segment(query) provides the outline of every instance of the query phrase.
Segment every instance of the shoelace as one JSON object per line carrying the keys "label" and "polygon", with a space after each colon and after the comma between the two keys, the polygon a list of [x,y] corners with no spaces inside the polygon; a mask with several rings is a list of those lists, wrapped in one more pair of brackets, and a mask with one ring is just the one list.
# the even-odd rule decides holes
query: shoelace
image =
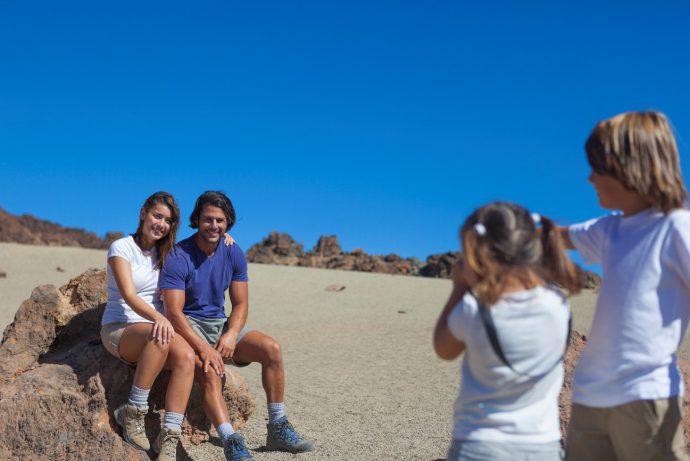
{"label": "shoelace", "polygon": [[279,426],[278,431],[280,438],[288,441],[295,444],[302,442],[300,438],[289,421],[285,421]]}
{"label": "shoelace", "polygon": [[144,421],[143,417],[141,418],[135,418],[134,422],[136,427],[137,433],[141,434],[145,433]]}
{"label": "shoelace", "polygon": [[175,458],[178,439],[178,437],[168,435],[164,439],[162,444],[165,455],[169,457]]}
{"label": "shoelace", "polygon": [[249,453],[248,450],[241,439],[237,439],[233,438],[232,439],[228,439],[231,445],[231,451],[238,455],[240,455],[243,457],[249,457]]}

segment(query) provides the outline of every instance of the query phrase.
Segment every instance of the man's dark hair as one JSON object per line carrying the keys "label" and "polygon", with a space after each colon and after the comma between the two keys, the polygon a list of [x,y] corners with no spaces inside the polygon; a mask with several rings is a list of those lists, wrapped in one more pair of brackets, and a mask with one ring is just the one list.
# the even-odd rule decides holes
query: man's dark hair
{"label": "man's dark hair", "polygon": [[195,206],[190,216],[190,227],[196,230],[199,226],[199,220],[202,209],[207,205],[211,205],[222,209],[226,217],[228,225],[226,230],[230,230],[234,225],[236,221],[236,217],[235,210],[230,199],[221,191],[205,191],[196,201]]}

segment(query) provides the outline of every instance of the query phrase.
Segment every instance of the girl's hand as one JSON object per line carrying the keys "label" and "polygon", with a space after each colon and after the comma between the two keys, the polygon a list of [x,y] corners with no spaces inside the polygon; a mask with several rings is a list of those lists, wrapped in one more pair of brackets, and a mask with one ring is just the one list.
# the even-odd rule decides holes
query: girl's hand
{"label": "girl's hand", "polygon": [[227,233],[225,233],[224,236],[224,242],[225,246],[232,246],[235,242],[235,240]]}
{"label": "girl's hand", "polygon": [[168,319],[165,316],[161,315],[156,318],[153,327],[152,332],[152,336],[154,340],[159,341],[163,344],[169,344],[173,338],[175,333],[172,325]]}
{"label": "girl's hand", "polygon": [[454,264],[451,269],[451,277],[454,287],[465,289],[468,289],[474,286],[478,280],[477,276],[472,270],[462,257],[456,264]]}

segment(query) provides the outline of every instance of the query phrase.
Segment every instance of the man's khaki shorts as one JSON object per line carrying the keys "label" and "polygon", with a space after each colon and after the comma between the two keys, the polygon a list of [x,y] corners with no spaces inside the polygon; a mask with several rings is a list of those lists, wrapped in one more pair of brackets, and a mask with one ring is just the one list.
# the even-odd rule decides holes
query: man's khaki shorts
{"label": "man's khaki shorts", "polygon": [[[228,327],[227,318],[213,319],[200,319],[190,316],[186,316],[190,324],[197,334],[209,344],[215,346],[221,335],[227,331]],[[238,335],[236,344],[239,344],[240,342],[251,329],[245,325],[241,330]],[[251,363],[236,362],[231,358],[229,359],[224,359],[225,363],[240,367],[248,366]]]}
{"label": "man's khaki shorts", "polygon": [[690,460],[685,450],[682,425],[682,396],[653,400],[640,400],[609,408],[596,408],[573,404],[567,438],[566,460],[571,461],[633,461]]}

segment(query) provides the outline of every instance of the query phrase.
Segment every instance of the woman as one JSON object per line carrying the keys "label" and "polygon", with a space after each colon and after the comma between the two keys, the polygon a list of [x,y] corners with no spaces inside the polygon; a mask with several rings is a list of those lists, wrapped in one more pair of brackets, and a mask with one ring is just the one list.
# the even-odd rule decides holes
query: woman
{"label": "woman", "polygon": [[[157,192],[146,199],[140,211],[138,228],[134,234],[113,242],[108,251],[108,299],[102,320],[101,336],[105,347],[111,354],[136,368],[129,400],[115,410],[115,419],[122,428],[125,440],[138,449],[148,450],[150,445],[144,430],[144,418],[148,411],[148,395],[154,381],[163,368],[172,370],[166,393],[163,427],[152,447],[159,454],[159,460],[174,460],[182,423],[194,377],[195,356],[192,349],[181,336],[175,334],[173,327],[164,315],[158,287],[159,272],[166,257],[173,248],[179,223],[179,209],[173,196],[166,192]],[[233,241],[226,234],[226,245]]]}

